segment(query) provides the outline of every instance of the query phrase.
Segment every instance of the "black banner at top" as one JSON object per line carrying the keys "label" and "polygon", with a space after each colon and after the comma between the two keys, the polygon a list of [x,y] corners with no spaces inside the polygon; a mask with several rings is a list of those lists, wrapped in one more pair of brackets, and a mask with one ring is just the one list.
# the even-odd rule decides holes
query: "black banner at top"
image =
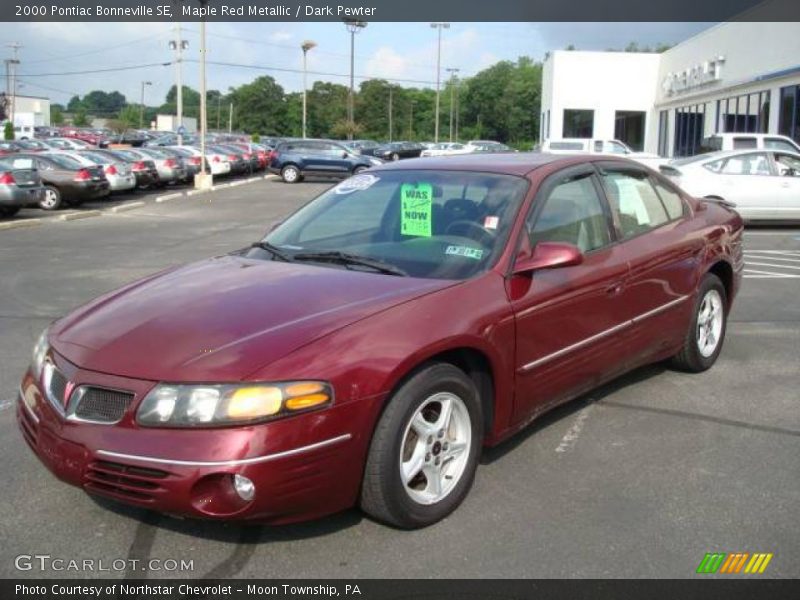
{"label": "black banner at top", "polygon": [[636,0],[434,0],[123,0],[4,0],[0,6],[0,21],[197,21],[204,19],[211,21],[339,21],[346,19],[386,22],[431,21],[488,22],[553,22],[557,21],[588,22],[613,21],[632,22],[655,21],[695,22],[720,21],[735,19],[746,21],[800,21],[800,0],[671,0],[659,2]]}

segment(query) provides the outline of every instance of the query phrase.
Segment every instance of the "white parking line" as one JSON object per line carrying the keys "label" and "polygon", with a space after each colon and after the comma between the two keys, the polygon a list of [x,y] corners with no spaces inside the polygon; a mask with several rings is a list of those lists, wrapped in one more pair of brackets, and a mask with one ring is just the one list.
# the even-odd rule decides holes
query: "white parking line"
{"label": "white parking line", "polygon": [[774,261],[789,262],[800,263],[800,258],[785,258],[780,256],[772,255],[768,255],[746,254],[746,260],[749,256],[758,260],[767,260]]}
{"label": "white parking line", "polygon": [[571,450],[575,445],[581,433],[585,423],[592,409],[592,405],[590,404],[579,414],[573,424],[562,438],[558,446],[556,447],[555,452],[560,453],[565,453]]}
{"label": "white parking line", "polygon": [[788,279],[796,278],[800,278],[800,275],[794,275],[764,271],[748,269],[744,269],[743,272],[747,278],[790,278]]}
{"label": "white parking line", "polygon": [[770,267],[776,268],[796,270],[800,271],[800,266],[785,265],[779,264],[761,262],[747,261],[746,259],[745,264],[750,265]]}
{"label": "white parking line", "polygon": [[4,401],[0,401],[0,411],[4,410],[13,406],[14,402],[14,400],[2,400]]}

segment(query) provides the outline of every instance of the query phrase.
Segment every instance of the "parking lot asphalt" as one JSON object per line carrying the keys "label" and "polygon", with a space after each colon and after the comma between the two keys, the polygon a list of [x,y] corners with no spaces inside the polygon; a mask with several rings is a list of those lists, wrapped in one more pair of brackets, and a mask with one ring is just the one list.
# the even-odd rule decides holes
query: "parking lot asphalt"
{"label": "parking lot asphalt", "polygon": [[[692,577],[705,552],[769,552],[775,555],[763,577],[798,577],[800,502],[800,366],[800,229],[752,229],[746,235],[748,272],[731,317],[722,356],[714,368],[698,376],[674,372],[660,365],[642,368],[549,414],[514,439],[485,453],[472,491],[461,508],[443,522],[421,531],[398,531],[373,522],[354,510],[310,523],[275,528],[180,520],[95,499],[55,479],[35,458],[16,429],[13,399],[36,337],[49,322],[96,295],[164,267],[234,250],[260,238],[270,225],[328,186],[322,182],[290,186],[274,181],[263,181],[170,202],[150,203],[127,212],[68,222],[49,221],[34,228],[0,231],[0,471],[3,509],[0,519],[0,577],[282,577],[500,577]],[[111,572],[17,571],[14,558],[21,554],[70,559],[193,559],[193,570],[170,572],[131,568]]]}

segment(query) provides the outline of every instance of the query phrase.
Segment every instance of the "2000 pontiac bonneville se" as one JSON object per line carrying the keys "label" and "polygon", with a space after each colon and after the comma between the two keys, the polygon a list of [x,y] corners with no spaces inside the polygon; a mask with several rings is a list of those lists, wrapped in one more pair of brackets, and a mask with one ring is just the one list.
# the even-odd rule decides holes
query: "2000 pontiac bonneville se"
{"label": "2000 pontiac bonneville se", "polygon": [[17,416],[24,438],[44,464],[60,478],[93,493],[171,514],[280,523],[320,516],[355,505],[388,524],[411,528],[431,524],[456,509],[471,487],[482,445],[496,445],[549,409],[638,366],[669,358],[681,369],[700,372],[715,363],[723,343],[727,315],[742,278],[742,219],[727,206],[690,198],[662,176],[625,159],[508,154],[423,159],[384,165],[340,183],[297,211],[253,247],[151,276],[97,299],[56,322],[42,334],[21,385]]}

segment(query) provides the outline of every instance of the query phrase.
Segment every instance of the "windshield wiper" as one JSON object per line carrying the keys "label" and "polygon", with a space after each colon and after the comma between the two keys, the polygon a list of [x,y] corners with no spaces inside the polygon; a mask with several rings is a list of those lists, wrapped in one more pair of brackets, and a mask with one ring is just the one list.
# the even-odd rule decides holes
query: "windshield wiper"
{"label": "windshield wiper", "polygon": [[285,262],[292,262],[292,257],[284,252],[279,248],[265,241],[259,241],[251,244],[251,248],[258,248],[266,251],[270,253],[277,259],[281,260]]}
{"label": "windshield wiper", "polygon": [[299,253],[292,256],[293,260],[308,261],[328,262],[345,265],[363,266],[384,274],[399,276],[408,276],[408,273],[401,269],[385,262],[379,260],[346,253],[339,251],[328,251],[324,252],[317,252]]}

